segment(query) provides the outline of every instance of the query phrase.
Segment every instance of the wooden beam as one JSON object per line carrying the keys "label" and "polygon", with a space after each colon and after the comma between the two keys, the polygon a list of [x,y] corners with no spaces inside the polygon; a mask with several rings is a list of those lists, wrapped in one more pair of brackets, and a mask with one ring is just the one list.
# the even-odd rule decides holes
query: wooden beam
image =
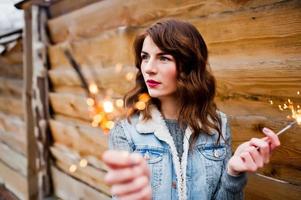
{"label": "wooden beam", "polygon": [[[134,82],[135,76],[137,70],[133,67],[127,66],[123,66],[120,70],[115,67],[98,68],[86,67],[82,70],[87,80],[91,82],[95,82],[101,90],[112,89],[114,93],[119,94],[119,96],[122,96],[134,86]],[[54,87],[54,90],[60,90],[60,87],[65,87],[65,88],[69,86],[69,88],[77,93],[85,93],[79,92],[78,87],[81,87],[81,83],[76,72],[71,68],[62,69],[64,68],[59,68],[57,69],[49,70],[49,76],[52,83]],[[127,77],[128,73],[132,75],[132,80],[128,80]],[[120,84],[121,81],[127,84]]]}
{"label": "wooden beam", "polygon": [[59,0],[61,1],[57,1],[50,6],[49,9],[50,14],[50,18],[54,18],[58,17],[62,15],[65,15],[69,13],[79,9],[88,5],[102,0],[77,0],[77,2],[75,3],[71,0]]}
{"label": "wooden beam", "polygon": [[8,145],[9,147],[17,152],[26,156],[27,154],[27,147],[26,140],[26,135],[25,135],[22,137],[21,137],[17,135],[12,132],[8,132],[0,130],[0,141]]}
{"label": "wooden beam", "polygon": [[[83,8],[63,16],[50,20],[48,24],[49,26],[52,38],[55,43],[64,42],[68,37],[68,40],[78,39],[84,37],[92,37],[105,30],[112,29],[124,26],[135,26],[148,25],[158,19],[170,16],[181,18],[203,17],[212,14],[216,15],[216,13],[226,13],[235,10],[246,9],[260,7],[275,3],[280,1],[250,1],[252,2],[244,1],[227,1],[227,2],[218,0],[214,1],[208,1],[204,0],[200,1],[189,1],[189,2],[173,0],[163,2],[158,0],[146,1],[142,1],[138,4],[135,0],[124,1],[120,0],[114,1],[102,1]],[[148,6],[142,7],[138,5],[147,3]],[[111,10],[114,9],[114,17],[111,16]]]}
{"label": "wooden beam", "polygon": [[48,120],[50,117],[48,99],[48,89],[49,91],[47,72],[48,67],[47,62],[47,46],[49,42],[45,27],[46,23],[48,19],[47,14],[47,9],[40,6],[32,6],[32,89],[33,95],[31,100],[32,106],[34,122],[34,129],[35,141],[31,141],[37,145],[36,152],[37,175],[39,176],[38,183],[39,199],[42,199],[47,196],[51,194],[50,161],[50,157],[49,146],[51,142],[51,138],[49,133],[49,129]]}
{"label": "wooden beam", "polygon": [[5,186],[6,187],[11,191],[19,198],[25,200],[29,200],[28,195],[29,197],[28,190],[28,186],[26,182],[26,178],[18,173],[14,170],[9,167],[2,162],[0,160],[0,183],[4,184]]}
{"label": "wooden beam", "polygon": [[25,122],[19,117],[12,115],[8,115],[4,113],[0,112],[0,130],[2,131],[14,133],[17,137],[21,137],[23,142],[25,142],[25,130],[24,132],[25,126]]}
{"label": "wooden beam", "polygon": [[6,96],[0,96],[0,112],[7,113],[5,114],[11,115],[15,115],[21,118],[23,118],[24,112],[23,107],[22,100],[23,99],[14,97]]}
{"label": "wooden beam", "polygon": [[0,161],[1,161],[17,172],[21,174],[26,177],[27,175],[27,159],[25,156],[18,153],[5,144],[0,142]]}
{"label": "wooden beam", "polygon": [[245,199],[248,200],[256,199],[265,200],[281,200],[285,199],[294,200],[299,200],[301,195],[301,187],[286,183],[287,182],[280,181],[276,179],[271,179],[267,177],[259,176],[255,174],[256,175],[251,175],[249,176],[249,180],[245,190]]}
{"label": "wooden beam", "polygon": [[59,170],[55,167],[54,166],[51,168],[52,172],[52,176],[54,184],[54,192],[57,197],[64,199],[71,199],[75,200],[86,199],[97,199],[108,200],[112,198],[108,196],[102,193],[101,193],[87,185],[67,175]]}
{"label": "wooden beam", "polygon": [[39,195],[38,184],[37,170],[36,161],[36,143],[34,134],[34,127],[32,105],[32,79],[33,69],[32,50],[33,52],[32,45],[32,12],[30,8],[24,11],[24,19],[25,23],[24,30],[24,38],[23,43],[25,56],[24,57],[24,106],[25,114],[24,114],[26,125],[26,136],[27,146],[26,152],[28,160],[27,171],[28,178],[25,184],[28,188],[27,199],[37,199]]}
{"label": "wooden beam", "polygon": [[85,156],[91,155],[101,160],[101,156],[104,151],[108,149],[108,136],[103,134],[101,128],[94,128],[89,125],[85,125],[78,122],[73,124],[71,121],[64,120],[60,120],[51,120],[50,125],[53,138],[56,143],[62,144],[68,147],[73,149],[82,155],[87,155]]}
{"label": "wooden beam", "polygon": [[[94,167],[89,163],[89,159],[88,159],[84,156],[80,156],[76,151],[72,150],[67,147],[62,148],[61,146],[56,145],[51,147],[51,151],[53,156],[55,157],[57,166],[66,173],[88,184],[92,187],[108,195],[110,195],[109,188],[109,186],[104,183],[104,177],[106,172],[102,169],[98,169]],[[71,165],[75,170],[71,170]],[[103,162],[100,160],[98,160],[98,162]],[[97,159],[96,157],[93,158]]]}
{"label": "wooden beam", "polygon": [[5,77],[0,77],[0,95],[14,96],[20,98],[22,97],[22,91],[23,81],[18,79],[13,79]]}
{"label": "wooden beam", "polygon": [[[22,64],[7,64],[2,62],[0,58],[0,73],[1,75],[6,77],[9,78],[22,79],[23,73]],[[21,53],[20,56],[22,57]]]}

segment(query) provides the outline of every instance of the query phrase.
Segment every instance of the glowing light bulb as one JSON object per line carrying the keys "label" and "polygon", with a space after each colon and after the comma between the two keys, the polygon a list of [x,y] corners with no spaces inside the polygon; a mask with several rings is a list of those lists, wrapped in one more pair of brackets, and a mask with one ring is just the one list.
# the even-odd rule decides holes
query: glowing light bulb
{"label": "glowing light bulb", "polygon": [[104,110],[106,113],[110,113],[113,112],[114,108],[114,107],[111,101],[104,101],[103,104]]}
{"label": "glowing light bulb", "polygon": [[150,100],[150,96],[146,93],[142,93],[144,94],[139,95],[139,101],[142,101],[146,103],[147,102]]}
{"label": "glowing light bulb", "polygon": [[87,98],[86,103],[87,101],[88,106],[90,106],[91,107],[95,105],[95,103],[94,99],[90,98]]}
{"label": "glowing light bulb", "polygon": [[93,83],[89,85],[89,91],[93,94],[97,94],[98,92],[98,88],[96,84]]}
{"label": "glowing light bulb", "polygon": [[77,170],[77,166],[73,164],[69,167],[69,172],[73,173]]}
{"label": "glowing light bulb", "polygon": [[86,159],[81,159],[80,164],[79,162],[80,167],[84,168],[85,167],[87,166],[88,162]]}
{"label": "glowing light bulb", "polygon": [[126,75],[126,80],[130,81],[134,79],[134,73],[130,72],[129,71]]}
{"label": "glowing light bulb", "polygon": [[93,121],[95,121],[97,123],[101,122],[101,121],[103,117],[101,114],[98,114],[93,117]]}
{"label": "glowing light bulb", "polygon": [[98,127],[99,123],[100,122],[94,121],[91,123],[92,127]]}
{"label": "glowing light bulb", "polygon": [[123,100],[121,99],[117,99],[115,102],[116,106],[120,108],[122,108],[124,104]]}
{"label": "glowing light bulb", "polygon": [[144,110],[146,106],[145,102],[141,101],[139,101],[135,104],[135,108],[137,108],[139,110]]}
{"label": "glowing light bulb", "polygon": [[114,127],[115,123],[112,121],[107,121],[105,125],[106,128],[111,129]]}

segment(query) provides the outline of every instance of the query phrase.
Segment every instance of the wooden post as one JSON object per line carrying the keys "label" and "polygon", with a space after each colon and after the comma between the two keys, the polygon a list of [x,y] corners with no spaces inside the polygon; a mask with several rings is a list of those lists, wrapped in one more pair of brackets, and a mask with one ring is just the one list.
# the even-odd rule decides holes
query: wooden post
{"label": "wooden post", "polygon": [[36,138],[37,148],[37,158],[38,174],[37,172],[39,195],[39,199],[43,199],[47,196],[51,194],[51,184],[49,151],[50,137],[48,121],[50,117],[49,111],[48,94],[48,81],[47,70],[48,66],[47,59],[47,48],[48,40],[45,28],[46,27],[47,17],[46,8],[44,7],[33,5],[32,8],[32,59],[33,63],[32,80],[32,90],[33,94],[32,103],[32,107],[34,119],[34,133]]}
{"label": "wooden post", "polygon": [[24,52],[24,77],[25,83],[24,90],[25,114],[27,141],[28,166],[27,171],[28,177],[27,182],[29,190],[28,194],[28,199],[43,199],[51,194],[51,190],[49,148],[50,137],[48,125],[49,114],[48,91],[47,62],[47,51],[46,53],[47,38],[45,28],[47,17],[45,8],[33,5],[25,10]]}
{"label": "wooden post", "polygon": [[25,121],[26,131],[27,153],[28,164],[27,167],[27,172],[28,178],[27,176],[28,192],[28,199],[37,199],[38,195],[37,178],[36,153],[36,144],[34,132],[33,114],[32,109],[31,103],[32,95],[32,68],[33,64],[32,57],[32,14],[30,9],[26,9],[24,12],[25,23],[24,30],[24,38],[23,42],[24,50],[24,82],[25,82],[23,95],[25,112]]}

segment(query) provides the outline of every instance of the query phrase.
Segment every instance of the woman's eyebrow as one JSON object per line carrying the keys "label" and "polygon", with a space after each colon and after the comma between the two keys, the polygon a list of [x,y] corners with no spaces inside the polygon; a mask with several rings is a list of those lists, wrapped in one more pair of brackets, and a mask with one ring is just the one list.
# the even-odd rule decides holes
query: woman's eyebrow
{"label": "woman's eyebrow", "polygon": [[160,52],[162,53],[158,53],[157,55],[162,56],[163,55],[167,55],[171,56],[171,54],[164,52]]}
{"label": "woman's eyebrow", "polygon": [[[157,53],[158,56],[168,55],[171,56],[169,53],[163,52]],[[141,51],[141,54],[150,54],[144,51]]]}

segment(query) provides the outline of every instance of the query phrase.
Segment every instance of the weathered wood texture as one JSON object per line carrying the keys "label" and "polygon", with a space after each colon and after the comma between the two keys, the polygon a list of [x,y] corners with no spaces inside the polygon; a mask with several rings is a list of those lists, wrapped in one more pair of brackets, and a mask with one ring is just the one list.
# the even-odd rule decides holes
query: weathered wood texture
{"label": "weathered wood texture", "polygon": [[[27,174],[26,140],[25,133],[24,110],[24,106],[22,101],[23,85],[23,72],[22,61],[23,57],[22,52],[23,51],[21,38],[6,44],[6,50],[0,54],[0,183],[2,184],[16,195],[20,199],[28,199]],[[6,197],[0,197],[1,199]]]}
{"label": "weathered wood texture", "polygon": [[[210,66],[217,79],[218,89],[216,100],[219,108],[229,115],[232,126],[234,149],[239,144],[253,137],[264,137],[260,130],[266,126],[276,131],[285,126],[288,121],[285,117],[290,113],[278,111],[278,106],[289,98],[296,102],[301,102],[301,96],[297,94],[301,87],[301,2],[297,0],[235,1],[177,1],[173,0],[161,2],[155,0],[149,1],[102,1],[48,21],[51,38],[54,44],[48,48],[51,67],[48,73],[54,90],[50,95],[50,102],[57,117],[50,123],[55,142],[72,149],[81,155],[91,155],[98,157],[105,147],[103,137],[98,142],[87,140],[84,129],[91,118],[79,80],[63,54],[64,49],[70,49],[75,58],[81,65],[85,75],[90,80],[95,80],[101,89],[110,89],[113,93],[114,98],[120,98],[133,84],[133,80],[127,81],[125,77],[127,73],[136,73],[133,65],[132,44],[134,37],[150,24],[164,17],[172,17],[186,20],[194,24],[202,34],[208,46]],[[301,181],[301,150],[299,146],[301,139],[298,128],[294,127],[281,137],[282,146],[272,156],[270,164],[263,168],[259,173],[284,181],[282,183],[257,176],[251,178],[246,191],[246,199],[296,199],[300,193]],[[58,165],[67,172],[67,167],[57,161]],[[98,137],[96,128],[91,137]],[[80,138],[84,145],[79,144],[76,138]],[[78,178],[89,184],[88,179]],[[274,100],[274,105],[269,104],[270,99]],[[141,8],[141,4],[146,3],[147,7]],[[110,13],[114,10],[114,18]],[[91,152],[95,147],[95,153]]]}
{"label": "weathered wood texture", "polygon": [[27,176],[27,158],[23,155],[22,155],[17,152],[13,150],[7,145],[3,143],[0,142],[0,160],[18,173],[22,174],[23,176]]}
{"label": "weathered wood texture", "polygon": [[14,115],[18,116],[22,118],[24,114],[22,102],[22,99],[14,97],[4,96],[0,96],[0,111],[7,114]]}
{"label": "weathered wood texture", "polygon": [[107,200],[111,199],[111,198],[104,194],[96,190],[82,182],[75,179],[59,170],[55,167],[52,167],[52,176],[54,184],[54,191],[55,195],[62,199],[66,200],[70,200],[91,199],[98,199]]}
{"label": "weathered wood texture", "polygon": [[[95,188],[103,193],[110,195],[108,192],[110,187],[106,185],[103,180],[106,172],[104,168],[99,168],[99,166],[103,165],[101,160],[93,156],[89,156],[87,157],[79,155],[77,152],[62,145],[56,145],[51,147],[51,151],[56,159],[56,163],[58,167],[66,173],[83,181],[89,184],[90,186]],[[93,165],[96,161],[98,163],[97,168]],[[74,167],[74,170],[71,170],[71,167]]]}
{"label": "weathered wood texture", "polygon": [[77,152],[82,156],[90,156],[88,155],[94,156],[100,160],[103,152],[108,148],[108,141],[107,136],[102,133],[101,129],[97,128],[94,128],[89,125],[84,124],[79,122],[73,122],[65,118],[66,119],[51,120],[50,123],[51,131],[53,136],[54,142],[61,144],[73,149]]}
{"label": "weathered wood texture", "polygon": [[[134,85],[132,80],[127,80],[126,76],[128,73],[135,74],[136,70],[132,67],[125,67],[117,68],[121,65],[117,65],[117,67],[103,68],[84,68],[83,73],[88,80],[95,80],[100,89],[104,89],[111,88],[113,92],[121,96],[127,91],[131,89]],[[55,91],[61,91],[68,92],[68,90],[72,92],[79,93],[84,93],[78,88],[82,86],[81,85],[80,81],[77,75],[73,69],[69,68],[64,69],[56,68],[58,69],[49,70],[49,76],[52,83]],[[123,82],[126,84],[119,84]]]}
{"label": "weathered wood texture", "polygon": [[23,75],[22,62],[22,41],[20,40],[18,40],[14,46],[6,52],[4,54],[0,55],[0,75],[1,77],[5,77],[21,79]]}
{"label": "weathered wood texture", "polygon": [[28,189],[26,181],[26,178],[18,173],[14,170],[7,166],[7,165],[0,161],[0,183],[5,184],[5,188],[6,187],[15,194],[18,198],[26,200],[29,199],[28,196]]}
{"label": "weathered wood texture", "polygon": [[252,199],[268,200],[272,199],[275,200],[281,200],[285,199],[292,200],[296,200],[300,199],[301,193],[301,188],[298,186],[291,185],[280,181],[271,179],[253,174],[255,175],[249,175],[249,181],[247,186],[245,190],[245,199],[254,200]]}
{"label": "weathered wood texture", "polygon": [[[36,174],[37,178],[38,199],[42,199],[51,194],[50,162],[50,155],[49,148],[51,141],[49,130],[48,121],[50,117],[48,99],[48,82],[47,71],[48,67],[47,62],[47,51],[48,39],[45,27],[48,17],[47,11],[45,8],[37,6],[32,6],[32,34],[31,38],[32,44],[32,54],[32,61],[31,66],[32,78],[31,82],[32,86],[31,90],[33,95],[31,101],[31,107],[34,120],[34,137],[27,135],[32,145],[36,145],[36,148],[29,148],[28,150],[32,151],[33,156],[31,159],[37,161],[31,165],[32,169]],[[36,167],[32,165],[36,163]]]}
{"label": "weathered wood texture", "polygon": [[[132,0],[125,2],[121,0],[117,0],[113,1],[102,1],[83,8],[79,10],[63,16],[50,20],[49,23],[50,30],[53,41],[57,43],[64,41],[67,39],[76,39],[89,37],[98,35],[99,32],[110,29],[122,26],[143,26],[164,17],[176,17],[189,19],[193,18],[206,16],[212,14],[225,12],[225,13],[246,8],[261,7],[274,3],[281,2],[276,0],[264,1],[254,0],[256,1],[205,1],[207,0],[199,1],[194,0],[186,1],[178,1],[174,0],[164,1],[154,0],[150,1],[144,0],[138,1]],[[114,9],[114,18],[111,14],[111,9]],[[149,5],[147,6],[141,9],[141,5]]]}
{"label": "weathered wood texture", "polygon": [[24,131],[25,126],[24,121],[19,117],[11,115],[3,114],[5,113],[0,112],[0,129],[1,131],[10,133],[16,135],[16,137],[19,137],[21,141],[26,142],[25,139],[25,129]]}
{"label": "weathered wood texture", "polygon": [[74,4],[73,0],[64,0],[62,1],[58,1],[54,2],[49,9],[50,17],[53,18],[57,17],[61,15],[65,15],[65,14],[76,10],[98,1],[102,1],[100,0],[77,0],[76,4],[75,2]]}
{"label": "weathered wood texture", "polygon": [[23,86],[23,81],[18,79],[13,79],[2,77],[0,77],[0,95],[14,96],[19,97],[21,98],[22,94],[22,88],[23,90],[22,84]]}

